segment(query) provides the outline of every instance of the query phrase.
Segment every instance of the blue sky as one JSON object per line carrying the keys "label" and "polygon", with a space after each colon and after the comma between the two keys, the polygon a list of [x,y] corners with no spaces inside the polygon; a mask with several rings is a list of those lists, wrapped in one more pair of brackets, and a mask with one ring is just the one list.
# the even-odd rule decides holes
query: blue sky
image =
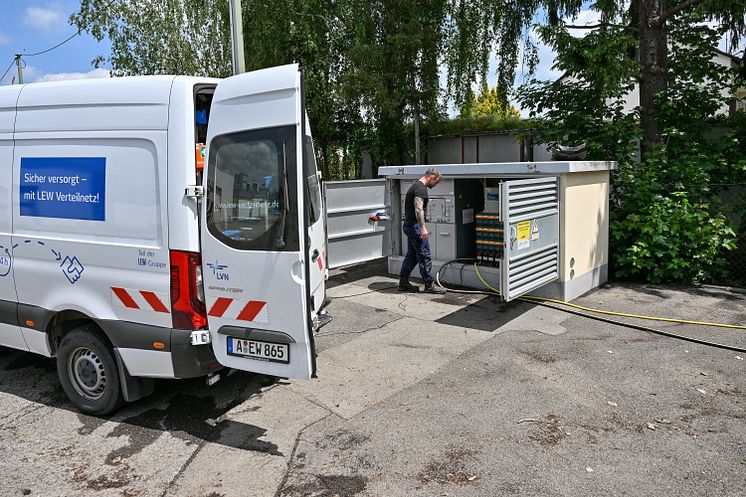
{"label": "blue sky", "polygon": [[[0,26],[0,75],[9,67],[16,53],[32,53],[44,50],[57,44],[77,31],[68,21],[71,14],[77,11],[80,5],[79,0],[56,0],[48,1],[0,0],[4,21]],[[25,66],[23,70],[24,82],[28,82],[87,77],[104,77],[109,74],[107,69],[94,70],[91,61],[99,54],[109,55],[110,47],[108,42],[97,42],[92,36],[82,33],[66,44],[46,54],[24,58]],[[10,84],[17,75],[17,70],[14,64],[0,84]]]}

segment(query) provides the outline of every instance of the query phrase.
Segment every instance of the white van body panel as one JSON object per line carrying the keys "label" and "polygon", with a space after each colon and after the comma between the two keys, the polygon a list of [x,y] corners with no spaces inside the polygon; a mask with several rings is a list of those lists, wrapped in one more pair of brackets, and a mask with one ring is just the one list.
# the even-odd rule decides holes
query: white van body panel
{"label": "white van body panel", "polygon": [[[75,80],[46,83],[35,83],[24,85],[18,106],[25,111],[18,115],[16,121],[16,132],[80,131],[141,130],[165,130],[168,125],[168,116],[167,109],[174,76],[151,76],[147,77]],[[75,115],[70,115],[73,108]]]}
{"label": "white van body panel", "polygon": [[[169,294],[168,220],[166,206],[167,169],[158,166],[159,161],[166,161],[166,130],[134,133],[120,131],[72,132],[66,137],[51,137],[45,133],[16,133],[16,152],[13,164],[14,245],[15,279],[19,302],[36,305],[56,311],[73,308],[98,319],[117,319],[170,327],[170,314],[163,312],[147,312],[118,305],[121,301],[110,296],[113,288]],[[105,184],[102,210],[106,220],[98,221],[30,215],[22,211],[21,187],[22,175],[29,174],[28,160],[35,159],[45,161],[76,157],[99,158],[105,163]],[[19,108],[18,115],[23,115],[25,109]],[[76,143],[75,147],[68,146],[71,141]]]}
{"label": "white van body panel", "polygon": [[[24,85],[18,100],[17,109],[12,184],[15,282],[19,303],[37,306],[52,312],[75,311],[100,321],[124,321],[170,328],[168,227],[167,190],[168,172],[167,136],[170,93],[174,77],[155,77],[100,81],[74,81]],[[76,211],[70,215],[42,212],[37,215],[22,211],[21,185],[29,186],[22,175],[59,159],[100,158],[102,163],[103,197],[99,207],[103,220],[82,219]],[[118,297],[116,291],[123,291],[139,304],[135,309]],[[49,189],[53,194],[60,190],[60,185],[39,184],[39,190]],[[163,305],[147,305],[143,295]],[[35,349],[45,349],[37,343]],[[140,374],[136,368],[130,374]]]}
{"label": "white van body panel", "polygon": [[[0,89],[0,167],[4,180],[0,182],[0,212],[0,300],[12,303],[18,301],[14,282],[12,256],[12,212],[10,200],[11,196],[11,178],[14,151],[13,144],[13,135],[16,111],[15,107],[21,90],[21,86],[5,86]],[[22,350],[29,350],[17,323],[0,322],[0,345]]]}
{"label": "white van body panel", "polygon": [[47,333],[40,331],[23,327],[22,326],[22,331],[24,339],[28,346],[28,351],[48,357],[52,357],[52,351],[48,339]]}
{"label": "white van body panel", "polygon": [[[169,203],[168,216],[169,234],[169,247],[174,250],[200,252],[199,242],[198,203],[185,195],[185,186],[197,184],[194,165],[195,161],[194,145],[195,141],[194,110],[193,102],[196,85],[205,86],[215,86],[221,80],[212,78],[199,78],[179,76],[174,79],[171,94],[171,102],[168,115],[169,128],[168,135],[168,156],[172,166],[169,171],[168,195]],[[178,167],[183,164],[188,167]]]}

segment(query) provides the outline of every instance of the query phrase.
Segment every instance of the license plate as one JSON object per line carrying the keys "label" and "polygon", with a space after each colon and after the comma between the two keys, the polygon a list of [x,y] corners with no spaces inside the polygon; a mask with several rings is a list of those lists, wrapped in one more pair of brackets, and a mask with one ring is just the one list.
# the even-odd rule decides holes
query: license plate
{"label": "license plate", "polygon": [[244,357],[257,360],[284,363],[289,363],[289,345],[237,338],[233,337],[228,337],[227,344],[227,353],[230,355]]}

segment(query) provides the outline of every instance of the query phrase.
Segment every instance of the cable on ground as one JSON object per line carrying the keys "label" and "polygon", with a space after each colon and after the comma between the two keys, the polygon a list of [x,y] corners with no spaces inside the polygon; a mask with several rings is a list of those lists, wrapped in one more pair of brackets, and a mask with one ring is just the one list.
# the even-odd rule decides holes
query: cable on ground
{"label": "cable on ground", "polygon": [[[746,349],[689,337],[657,329],[602,317],[575,310],[553,305],[547,302],[557,303],[571,307],[589,311],[638,319],[655,320],[680,323],[739,329],[746,329],[746,326],[731,325],[672,319],[613,312],[589,308],[563,301],[533,296],[518,297],[518,299],[526,302],[544,306],[561,311],[600,321],[605,322],[681,340],[737,352],[746,353]],[[437,284],[455,293],[478,294],[500,296],[500,292],[486,282],[479,271],[477,260],[472,259],[458,259],[446,262],[435,275]],[[473,262],[475,271],[479,280],[491,291],[473,291],[450,288],[443,285],[440,281],[440,273],[453,262]]]}

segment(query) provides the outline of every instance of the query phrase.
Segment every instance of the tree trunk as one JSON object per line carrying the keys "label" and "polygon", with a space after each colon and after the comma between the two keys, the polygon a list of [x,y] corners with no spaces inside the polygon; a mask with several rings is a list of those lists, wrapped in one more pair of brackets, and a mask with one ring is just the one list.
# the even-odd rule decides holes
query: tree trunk
{"label": "tree trunk", "polygon": [[640,45],[640,63],[641,67],[640,82],[640,112],[641,124],[644,134],[641,146],[641,151],[643,159],[661,142],[662,131],[659,116],[659,107],[654,102],[654,97],[667,89],[667,38],[665,28],[665,23],[661,18],[665,10],[665,0],[640,0],[639,25]]}

